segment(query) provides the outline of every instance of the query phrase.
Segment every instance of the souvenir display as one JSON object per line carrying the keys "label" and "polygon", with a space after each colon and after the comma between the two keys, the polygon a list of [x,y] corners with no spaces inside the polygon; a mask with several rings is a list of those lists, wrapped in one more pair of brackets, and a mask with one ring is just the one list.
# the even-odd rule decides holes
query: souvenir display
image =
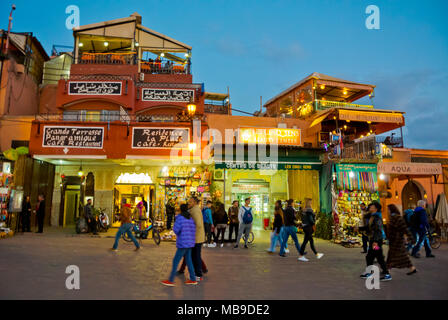
{"label": "souvenir display", "polygon": [[11,194],[11,189],[13,181],[13,175],[9,173],[0,172],[0,238],[4,238],[12,236],[14,234],[13,231],[5,227],[10,225],[10,216],[8,210]]}

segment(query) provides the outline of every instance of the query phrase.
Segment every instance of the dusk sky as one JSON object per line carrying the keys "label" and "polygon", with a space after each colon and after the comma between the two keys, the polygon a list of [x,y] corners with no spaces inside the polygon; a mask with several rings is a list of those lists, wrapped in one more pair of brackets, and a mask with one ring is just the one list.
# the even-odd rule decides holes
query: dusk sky
{"label": "dusk sky", "polygon": [[[64,11],[68,5],[77,5],[80,9],[80,25],[127,17],[136,11],[143,17],[143,25],[189,45],[193,47],[192,56],[194,83],[204,83],[207,91],[224,93],[230,87],[231,101],[234,108],[252,112],[259,110],[260,95],[266,101],[313,72],[317,72],[349,80],[377,85],[374,102],[376,108],[399,110],[406,112],[406,126],[404,130],[405,147],[436,149],[448,149],[448,103],[445,97],[448,86],[448,1],[340,0],[288,1],[284,0],[268,1],[237,0],[145,1],[114,1],[96,0],[48,1],[2,0],[0,4],[0,28],[7,29],[8,17],[12,3],[16,3],[12,32],[33,32],[49,54],[53,45],[73,45],[72,31],[66,29],[65,22],[68,16]],[[366,7],[372,4],[380,8],[380,30],[369,30],[365,27]],[[369,100],[359,100],[367,104]]]}

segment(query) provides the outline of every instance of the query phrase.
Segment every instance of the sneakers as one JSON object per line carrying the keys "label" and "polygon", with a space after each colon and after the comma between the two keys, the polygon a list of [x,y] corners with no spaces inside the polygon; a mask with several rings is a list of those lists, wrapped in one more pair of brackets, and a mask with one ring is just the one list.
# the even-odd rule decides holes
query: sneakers
{"label": "sneakers", "polygon": [[234,249],[238,248],[238,245],[236,245],[235,244]]}
{"label": "sneakers", "polygon": [[308,262],[310,260],[303,256],[299,258],[298,257],[298,261]]}
{"label": "sneakers", "polygon": [[243,246],[245,247],[243,248],[248,249],[248,246],[246,245]]}
{"label": "sneakers", "polygon": [[222,248],[225,246],[223,245],[225,244],[221,243],[220,246]]}
{"label": "sneakers", "polygon": [[142,248],[140,247],[135,247],[137,248],[133,251],[138,251]]}
{"label": "sneakers", "polygon": [[366,279],[370,277],[371,275],[372,277],[372,273],[366,273],[359,276],[363,279]]}
{"label": "sneakers", "polygon": [[203,245],[203,247],[207,247],[208,246],[205,242]]}
{"label": "sneakers", "polygon": [[196,281],[188,280],[184,282],[186,285],[196,285],[199,283]]}
{"label": "sneakers", "polygon": [[279,256],[284,257],[286,257],[286,254],[279,254]]}
{"label": "sneakers", "polygon": [[289,253],[290,252],[289,249],[285,249],[285,253]]}
{"label": "sneakers", "polygon": [[392,278],[390,274],[386,274],[382,276],[381,275],[380,281],[388,281],[392,280]]}
{"label": "sneakers", "polygon": [[323,253],[319,253],[316,255],[317,259],[321,259],[324,255]]}
{"label": "sneakers", "polygon": [[198,282],[203,281],[203,277],[196,277],[196,281]]}
{"label": "sneakers", "polygon": [[436,257],[432,254],[428,255],[427,254],[426,258],[434,258]]}
{"label": "sneakers", "polygon": [[108,249],[113,252],[117,252],[118,250],[119,249],[112,248]]}
{"label": "sneakers", "polygon": [[168,280],[165,280],[161,282],[163,285],[173,287],[176,285],[174,283]]}

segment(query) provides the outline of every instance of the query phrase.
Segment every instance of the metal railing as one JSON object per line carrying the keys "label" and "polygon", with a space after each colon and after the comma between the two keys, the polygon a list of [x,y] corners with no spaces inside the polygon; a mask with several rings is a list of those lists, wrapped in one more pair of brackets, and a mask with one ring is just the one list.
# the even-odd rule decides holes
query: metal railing
{"label": "metal railing", "polygon": [[208,113],[221,114],[229,114],[229,106],[227,105],[217,104],[207,103],[207,101],[204,105],[204,112]]}
{"label": "metal railing", "polygon": [[325,110],[330,108],[341,107],[353,108],[368,109],[374,109],[373,105],[366,105],[356,104],[344,102],[324,100],[320,100],[316,99],[316,100],[311,101],[302,105],[297,108],[299,115],[303,117],[307,116],[313,112],[318,111]]}
{"label": "metal railing", "polygon": [[76,61],[77,64],[95,64],[116,65],[127,65],[136,64],[138,60],[136,53],[82,53],[80,57]]}

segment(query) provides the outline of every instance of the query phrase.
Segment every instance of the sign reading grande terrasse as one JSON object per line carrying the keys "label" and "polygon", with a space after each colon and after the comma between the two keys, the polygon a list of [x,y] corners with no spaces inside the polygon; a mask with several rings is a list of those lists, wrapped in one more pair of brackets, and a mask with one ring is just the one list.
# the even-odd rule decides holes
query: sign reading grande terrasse
{"label": "sign reading grande terrasse", "polygon": [[103,147],[104,127],[88,127],[54,126],[44,126],[43,143],[43,147],[79,148],[96,149],[102,149]]}
{"label": "sign reading grande terrasse", "polygon": [[82,82],[78,81],[69,81],[69,90],[68,94],[71,95],[122,95],[122,82],[116,81],[105,82],[83,81]]}
{"label": "sign reading grande terrasse", "polygon": [[133,127],[132,149],[148,149],[152,148],[161,149],[177,149],[188,148],[189,138],[189,128],[157,128],[143,127],[139,128]]}
{"label": "sign reading grande terrasse", "polygon": [[189,102],[194,99],[194,90],[174,89],[162,89],[142,88],[142,101],[149,101],[172,102]]}

